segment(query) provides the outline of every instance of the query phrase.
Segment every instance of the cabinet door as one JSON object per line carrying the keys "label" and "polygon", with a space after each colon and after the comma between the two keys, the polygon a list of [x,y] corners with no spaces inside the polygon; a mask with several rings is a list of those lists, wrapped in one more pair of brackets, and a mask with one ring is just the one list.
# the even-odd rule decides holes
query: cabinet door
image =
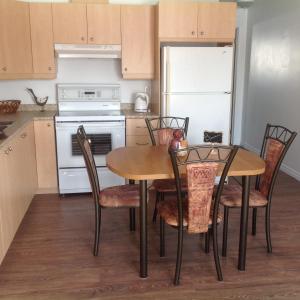
{"label": "cabinet door", "polygon": [[133,5],[131,6],[122,6],[121,11],[122,44],[122,70],[123,78],[132,79],[154,79],[154,7],[151,6]]}
{"label": "cabinet door", "polygon": [[199,38],[219,40],[225,39],[228,40],[234,40],[235,36],[236,20],[236,3],[199,3],[198,20],[198,36]]}
{"label": "cabinet door", "polygon": [[8,183],[9,178],[10,174],[8,164],[8,153],[9,153],[7,148],[1,149],[0,154],[1,175],[0,186],[0,223],[1,221],[0,228],[0,236],[1,234],[0,241],[1,245],[0,246],[0,263],[1,263],[5,255],[14,235],[13,228],[13,221],[11,217],[12,209],[11,203],[9,200],[10,191]]}
{"label": "cabinet door", "polygon": [[88,4],[87,7],[88,31],[88,44],[121,44],[121,39],[120,16],[120,5],[98,4]]}
{"label": "cabinet door", "polygon": [[33,73],[56,73],[55,66],[53,40],[52,17],[51,4],[46,4],[30,3],[30,14],[31,36],[32,45],[33,67]]}
{"label": "cabinet door", "polygon": [[198,5],[196,2],[184,1],[181,0],[173,1],[164,0],[159,2],[159,39],[190,39],[197,38],[197,23]]}
{"label": "cabinet door", "polygon": [[63,4],[52,4],[53,23],[54,43],[71,44],[87,44],[87,27],[86,8],[86,4]]}
{"label": "cabinet door", "polygon": [[31,44],[30,29],[29,8],[29,4],[27,3],[8,0],[1,0],[0,3],[0,74],[15,74],[32,73],[32,63]]}
{"label": "cabinet door", "polygon": [[46,189],[55,192],[57,191],[57,173],[56,152],[55,143],[54,122],[51,120],[40,120],[34,122],[35,137],[36,153],[37,166],[38,180],[38,184],[39,190]]}

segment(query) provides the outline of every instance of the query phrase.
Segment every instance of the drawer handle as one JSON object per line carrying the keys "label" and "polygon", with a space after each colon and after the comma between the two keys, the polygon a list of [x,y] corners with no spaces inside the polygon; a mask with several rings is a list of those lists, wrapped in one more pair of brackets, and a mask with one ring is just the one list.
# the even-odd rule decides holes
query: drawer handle
{"label": "drawer handle", "polygon": [[136,142],[136,145],[140,146],[149,145],[149,142],[145,143],[140,143]]}
{"label": "drawer handle", "polygon": [[27,134],[25,133],[24,132],[21,136],[21,138],[24,138],[22,139],[26,138]]}
{"label": "drawer handle", "polygon": [[9,150],[8,149],[3,152],[7,155],[9,155]]}
{"label": "drawer handle", "polygon": [[144,129],[148,127],[145,126],[136,126],[137,129]]}
{"label": "drawer handle", "polygon": [[8,150],[9,152],[13,151],[12,147],[10,146],[9,148],[8,146]]}
{"label": "drawer handle", "polygon": [[47,127],[51,127],[51,124],[49,123],[47,123]]}

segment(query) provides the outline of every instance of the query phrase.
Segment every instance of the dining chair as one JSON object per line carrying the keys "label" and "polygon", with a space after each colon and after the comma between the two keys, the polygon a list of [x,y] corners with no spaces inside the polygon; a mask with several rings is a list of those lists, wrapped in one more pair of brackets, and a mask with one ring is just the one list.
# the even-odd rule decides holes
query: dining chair
{"label": "dining chair", "polygon": [[[183,232],[185,228],[189,234],[194,234],[207,233],[210,227],[212,229],[214,260],[219,282],[223,280],[221,267],[219,259],[217,239],[217,224],[221,222],[221,218],[219,212],[219,204],[225,180],[229,169],[238,149],[238,146],[216,146],[202,145],[173,151],[169,150],[175,178],[176,186],[176,197],[168,197],[163,201],[158,203],[158,213],[160,217],[160,256],[165,257],[165,223],[178,230],[177,252],[176,267],[174,281],[175,286],[179,284],[182,259],[183,239]],[[182,194],[182,173],[186,173],[187,183],[187,193]],[[214,192],[215,179],[219,170],[222,170],[220,181],[215,195]]]}
{"label": "dining chair", "polygon": [[[151,139],[152,145],[169,145],[173,138],[173,132],[177,129],[182,129],[184,138],[186,138],[188,130],[189,122],[189,118],[171,117],[159,117],[157,118],[145,118],[145,120],[149,133]],[[166,193],[176,193],[176,185],[174,179],[159,179],[153,181],[152,186],[156,192],[156,198],[152,221],[155,223],[157,216],[157,206],[159,201],[163,201]]]}
{"label": "dining chair", "polygon": [[83,155],[88,174],[89,179],[92,190],[92,194],[95,206],[95,228],[94,249],[93,253],[96,257],[98,254],[100,236],[101,218],[101,208],[129,208],[130,212],[130,230],[133,231],[135,230],[135,208],[139,207],[139,186],[134,184],[129,184],[118,186],[109,187],[102,190],[100,190],[100,187],[97,170],[91,148],[90,142],[82,125],[77,129],[77,140]]}
{"label": "dining chair", "polygon": [[[272,252],[272,248],[270,228],[270,217],[272,196],[274,187],[281,164],[288,150],[297,134],[282,126],[267,124],[264,136],[260,155],[265,161],[266,165],[264,173],[256,178],[255,187],[250,190],[249,201],[249,207],[253,209],[252,216],[252,235],[256,235],[256,230],[257,208],[265,208],[265,227],[267,246],[267,250],[270,254]],[[224,189],[220,202],[224,207],[223,239],[222,252],[223,257],[227,255],[227,242],[228,230],[229,208],[240,208],[242,204],[242,189],[240,185],[227,185]]]}

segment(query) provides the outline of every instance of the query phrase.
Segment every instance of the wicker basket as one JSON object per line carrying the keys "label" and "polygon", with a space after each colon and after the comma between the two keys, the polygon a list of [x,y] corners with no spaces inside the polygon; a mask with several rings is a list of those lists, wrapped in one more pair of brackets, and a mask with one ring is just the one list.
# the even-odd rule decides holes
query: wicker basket
{"label": "wicker basket", "polygon": [[21,102],[20,100],[4,100],[0,101],[0,114],[7,113],[16,113],[18,109]]}

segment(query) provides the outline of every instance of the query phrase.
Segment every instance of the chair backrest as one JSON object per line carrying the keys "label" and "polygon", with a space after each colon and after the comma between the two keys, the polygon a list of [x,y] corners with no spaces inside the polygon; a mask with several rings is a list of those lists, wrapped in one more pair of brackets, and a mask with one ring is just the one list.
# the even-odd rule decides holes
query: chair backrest
{"label": "chair backrest", "polygon": [[263,141],[260,156],[265,160],[266,164],[265,173],[257,177],[256,184],[256,189],[260,191],[268,200],[271,200],[274,186],[280,167],[285,156],[290,146],[295,138],[297,134],[282,126],[267,124]]}
{"label": "chair backrest", "polygon": [[[188,129],[189,122],[189,118],[188,117],[184,118],[174,117],[161,117],[157,118],[146,118],[145,120],[151,138],[152,144],[153,145],[169,145],[171,141],[173,138],[173,134],[174,130],[179,129],[183,131],[183,135],[185,139],[186,138]],[[157,136],[157,140],[155,139],[155,135]]]}
{"label": "chair backrest", "polygon": [[[182,174],[186,173],[187,179],[187,190],[188,188],[187,199],[188,229],[188,233],[202,233],[208,231],[209,220],[211,215],[211,206],[213,203],[213,226],[217,225],[220,198],[228,171],[235,156],[238,150],[238,146],[218,146],[200,145],[202,146],[191,147],[174,151],[170,150],[170,154],[176,182],[178,206],[178,214],[179,226],[182,226],[183,218],[183,200],[181,184],[182,184]],[[219,184],[213,201],[212,202],[216,176],[222,171]]]}
{"label": "chair backrest", "polygon": [[77,134],[77,140],[78,142],[83,155],[90,183],[92,190],[93,196],[97,203],[99,198],[100,192],[100,187],[97,170],[93,154],[90,146],[90,142],[87,136],[83,126],[82,125],[78,127]]}

